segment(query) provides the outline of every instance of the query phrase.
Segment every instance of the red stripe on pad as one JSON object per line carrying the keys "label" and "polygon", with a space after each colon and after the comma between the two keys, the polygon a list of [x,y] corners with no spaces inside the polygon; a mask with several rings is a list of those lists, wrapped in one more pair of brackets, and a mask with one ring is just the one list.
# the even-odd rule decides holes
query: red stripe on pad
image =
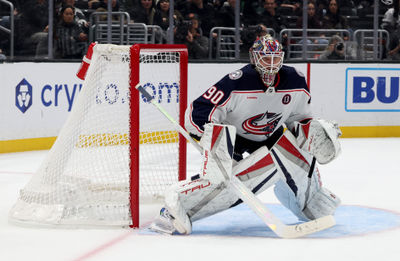
{"label": "red stripe on pad", "polygon": [[272,164],[274,164],[273,160],[270,154],[268,154],[260,160],[250,167],[242,172],[236,175],[237,176],[239,176],[246,175],[246,174],[262,168]]}
{"label": "red stripe on pad", "polygon": [[309,130],[311,121],[306,124],[302,125],[302,128],[306,138],[308,139],[309,134]]}
{"label": "red stripe on pad", "polygon": [[304,162],[308,165],[310,164],[308,162],[303,156],[296,148],[286,137],[287,136],[282,136],[279,140],[277,144],[279,145],[288,152]]}
{"label": "red stripe on pad", "polygon": [[213,126],[213,131],[211,145],[210,151],[212,150],[214,146],[217,139],[218,139],[219,135],[221,132],[223,128],[223,126]]}

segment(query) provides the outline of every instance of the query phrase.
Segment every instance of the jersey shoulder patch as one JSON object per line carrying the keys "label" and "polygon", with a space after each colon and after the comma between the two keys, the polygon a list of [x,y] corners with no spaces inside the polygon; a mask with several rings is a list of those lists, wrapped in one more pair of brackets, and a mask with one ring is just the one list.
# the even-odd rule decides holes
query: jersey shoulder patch
{"label": "jersey shoulder patch", "polygon": [[232,71],[229,75],[229,78],[232,80],[236,80],[242,77],[243,73],[243,71],[239,69],[240,70],[237,70],[233,72]]}

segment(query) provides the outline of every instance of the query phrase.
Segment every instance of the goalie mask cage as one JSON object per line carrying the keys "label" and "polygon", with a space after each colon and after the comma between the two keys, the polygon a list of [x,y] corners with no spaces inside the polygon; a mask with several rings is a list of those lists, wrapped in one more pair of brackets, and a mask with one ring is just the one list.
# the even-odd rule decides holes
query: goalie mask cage
{"label": "goalie mask cage", "polygon": [[186,139],[175,131],[173,125],[158,112],[134,87],[139,82],[183,126],[185,109],[187,104],[187,48],[183,45],[162,45],[140,44],[129,46],[120,46],[104,44],[96,44],[93,49],[93,55],[84,84],[70,114],[57,139],[41,166],[29,182],[20,192],[19,198],[11,210],[9,217],[11,222],[22,224],[78,226],[126,226],[139,227],[139,206],[162,199],[166,187],[186,177]]}

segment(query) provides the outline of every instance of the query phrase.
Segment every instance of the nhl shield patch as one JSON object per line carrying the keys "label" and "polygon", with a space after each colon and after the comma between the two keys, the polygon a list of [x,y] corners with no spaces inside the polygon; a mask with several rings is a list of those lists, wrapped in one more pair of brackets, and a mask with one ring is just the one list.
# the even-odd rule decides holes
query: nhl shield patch
{"label": "nhl shield patch", "polygon": [[229,74],[229,78],[232,80],[236,80],[240,78],[241,78],[241,77],[243,74],[242,70],[237,70]]}

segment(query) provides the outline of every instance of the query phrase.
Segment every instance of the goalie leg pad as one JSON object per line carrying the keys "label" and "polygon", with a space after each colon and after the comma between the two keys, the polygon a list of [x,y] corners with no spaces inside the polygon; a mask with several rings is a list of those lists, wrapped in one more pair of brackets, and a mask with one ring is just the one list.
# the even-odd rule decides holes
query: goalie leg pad
{"label": "goalie leg pad", "polygon": [[304,215],[301,210],[302,209],[298,201],[294,192],[293,192],[285,181],[281,179],[276,183],[274,188],[274,192],[276,196],[281,203],[283,205],[287,208],[302,221],[308,221],[308,220]]}
{"label": "goalie leg pad", "polygon": [[[174,217],[176,222],[173,225],[173,219],[167,222],[167,225],[162,221],[163,217],[158,218],[153,224],[158,222],[162,229],[152,229],[160,232],[172,234],[174,232],[168,232],[173,226],[173,230],[180,231],[187,234],[191,230],[190,221],[195,221],[209,216],[227,209],[241,203],[241,201],[236,194],[226,187],[226,182],[220,182],[214,183],[205,177],[201,177],[192,181],[182,181],[173,185],[166,190],[165,201],[165,206],[169,213]],[[269,152],[266,147],[262,147],[238,163],[233,172],[244,184],[256,194],[260,193],[274,184],[280,177]]]}
{"label": "goalie leg pad", "polygon": [[341,203],[340,199],[333,193],[327,189],[323,187],[319,187],[316,185],[314,180],[311,184],[310,191],[311,196],[308,199],[305,194],[304,201],[302,204],[301,200],[302,196],[296,196],[292,189],[288,185],[285,181],[279,180],[275,185],[274,192],[279,201],[302,221],[307,221],[312,220],[328,215],[333,215],[336,209]]}
{"label": "goalie leg pad", "polygon": [[338,139],[341,134],[341,132],[337,124],[338,123],[331,122],[321,119],[314,119],[305,124],[297,123],[296,129],[297,139],[299,146],[313,155],[317,159],[318,163],[322,164],[326,164],[330,162],[337,157],[340,153],[341,149],[340,144]]}
{"label": "goalie leg pad", "polygon": [[229,180],[232,172],[232,167],[233,149],[235,144],[236,130],[235,126],[208,123],[204,127],[204,133],[200,141],[200,143],[203,149],[203,161],[201,175],[204,178],[210,180],[211,183],[216,184]]}
{"label": "goalie leg pad", "polygon": [[[287,130],[271,151],[274,159],[277,163],[281,174],[282,180],[276,183],[274,190],[275,194],[282,204],[289,209],[301,220],[307,221],[315,219],[326,215],[333,214],[340,202],[338,197],[328,190],[322,187],[319,172],[317,168],[311,169],[312,155],[305,151],[300,149],[294,136]],[[311,179],[308,176],[310,171],[312,171]]]}

